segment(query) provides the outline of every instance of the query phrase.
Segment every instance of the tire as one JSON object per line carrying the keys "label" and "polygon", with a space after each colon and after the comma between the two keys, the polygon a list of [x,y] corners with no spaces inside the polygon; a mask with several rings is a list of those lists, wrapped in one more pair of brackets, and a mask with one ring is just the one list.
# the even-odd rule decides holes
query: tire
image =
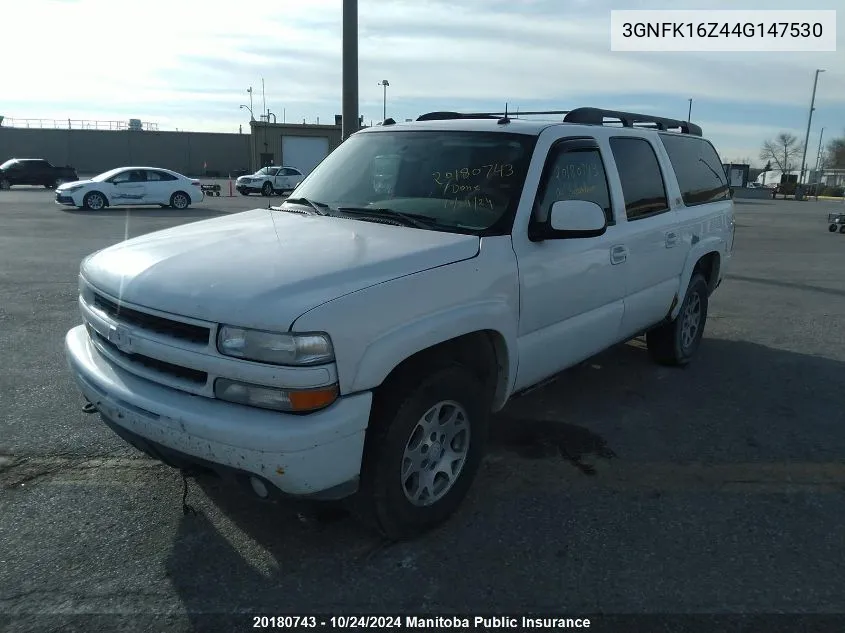
{"label": "tire", "polygon": [[238,189],[239,193],[244,196],[249,196],[250,194],[251,193],[244,189]]}
{"label": "tire", "polygon": [[102,210],[107,206],[107,202],[103,194],[96,192],[90,192],[83,198],[83,208],[93,210]]}
{"label": "tire", "polygon": [[837,231],[837,225],[833,223],[831,224],[830,224],[828,229],[830,233],[831,232],[834,233]]}
{"label": "tire", "polygon": [[678,316],[673,320],[649,331],[646,336],[647,347],[652,360],[659,364],[671,366],[685,366],[691,361],[700,345],[706,322],[709,294],[709,288],[703,275],[695,273],[691,279]]}
{"label": "tire", "polygon": [[844,224],[839,227],[839,233],[844,234],[845,234],[845,224]]}
{"label": "tire", "polygon": [[178,191],[171,195],[170,202],[170,206],[175,209],[180,210],[187,209],[190,205],[190,198],[186,192]]}
{"label": "tire", "polygon": [[[353,499],[353,509],[359,517],[379,531],[387,539],[397,541],[414,537],[446,521],[457,509],[465,497],[476,475],[484,453],[488,433],[490,409],[482,383],[464,366],[443,363],[417,367],[418,371],[388,382],[376,396],[365,446],[360,489]],[[438,428],[436,441],[431,441],[438,418],[425,419],[429,415],[446,416],[447,422],[454,420],[452,444],[443,435],[449,427]],[[420,468],[403,473],[406,451],[416,449]],[[450,446],[453,452],[453,479],[436,466],[443,466]],[[420,473],[431,478],[431,484],[420,488]],[[433,451],[439,451],[438,462],[429,461]]]}
{"label": "tire", "polygon": [[1,180],[0,181],[0,190],[10,190],[11,186],[11,182],[7,179],[3,179]]}
{"label": "tire", "polygon": [[273,195],[274,191],[272,184],[268,181],[263,184],[261,192],[265,197],[269,197]]}

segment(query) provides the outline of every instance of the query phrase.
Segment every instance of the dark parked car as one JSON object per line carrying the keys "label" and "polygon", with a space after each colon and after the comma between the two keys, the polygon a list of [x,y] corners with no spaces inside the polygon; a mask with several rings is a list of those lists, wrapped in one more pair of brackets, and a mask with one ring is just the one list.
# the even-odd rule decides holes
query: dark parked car
{"label": "dark parked car", "polygon": [[43,159],[11,159],[0,165],[0,189],[7,189],[15,185],[40,185],[49,188],[54,188],[64,183],[79,180],[76,170],[71,166],[58,167]]}

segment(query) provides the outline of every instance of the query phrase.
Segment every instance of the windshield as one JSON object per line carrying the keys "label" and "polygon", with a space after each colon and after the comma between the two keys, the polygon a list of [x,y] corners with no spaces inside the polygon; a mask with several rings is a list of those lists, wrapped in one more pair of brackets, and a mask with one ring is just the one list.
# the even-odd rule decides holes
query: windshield
{"label": "windshield", "polygon": [[346,140],[316,168],[296,190],[295,196],[331,206],[371,209],[375,215],[381,208],[428,218],[443,228],[487,234],[502,234],[510,231],[536,137],[509,133],[426,131],[380,131],[355,135]]}
{"label": "windshield", "polygon": [[271,170],[275,169],[277,168],[271,167],[265,167],[252,174],[255,176],[267,175],[270,174]]}

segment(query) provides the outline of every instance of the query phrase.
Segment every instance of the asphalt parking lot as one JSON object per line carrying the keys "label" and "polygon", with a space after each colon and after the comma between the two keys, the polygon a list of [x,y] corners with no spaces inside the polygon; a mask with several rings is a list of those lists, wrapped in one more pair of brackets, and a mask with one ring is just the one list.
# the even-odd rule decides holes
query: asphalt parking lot
{"label": "asphalt parking lot", "polygon": [[845,613],[845,569],[842,565],[845,516],[845,236],[827,232],[827,213],[845,208],[841,202],[754,201],[738,204],[737,252],[731,272],[714,296],[700,357],[685,370],[656,367],[637,340],[609,351],[512,404],[496,419],[493,448],[465,506],[445,527],[414,542],[387,546],[347,516],[330,509],[271,505],[235,496],[208,478],[190,482],[188,500],[198,514],[184,514],[179,474],[127,447],[94,416],[81,412],[82,400],[64,367],[63,336],[79,320],[76,298],[78,264],[86,254],[129,237],[217,215],[267,205],[266,197],[214,197],[184,212],[156,208],[91,212],[62,209],[43,188],[0,191],[0,629],[4,618],[10,630],[118,630],[188,630],[210,614],[242,614],[238,631],[253,627],[249,613],[366,612],[553,611],[569,613]]}

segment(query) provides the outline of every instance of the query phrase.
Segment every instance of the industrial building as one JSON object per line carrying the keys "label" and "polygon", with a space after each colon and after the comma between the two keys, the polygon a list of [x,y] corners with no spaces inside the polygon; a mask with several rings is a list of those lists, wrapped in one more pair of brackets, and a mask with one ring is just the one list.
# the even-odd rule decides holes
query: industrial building
{"label": "industrial building", "polygon": [[220,133],[173,131],[159,131],[155,124],[141,124],[135,120],[129,125],[122,122],[8,119],[0,123],[0,162],[13,158],[43,158],[56,165],[71,165],[81,174],[92,175],[120,166],[143,165],[163,167],[194,177],[226,177],[251,172],[265,165],[290,165],[307,174],[330,152],[340,144],[342,136],[341,119],[337,116],[333,125],[299,124],[251,121],[248,133]]}

